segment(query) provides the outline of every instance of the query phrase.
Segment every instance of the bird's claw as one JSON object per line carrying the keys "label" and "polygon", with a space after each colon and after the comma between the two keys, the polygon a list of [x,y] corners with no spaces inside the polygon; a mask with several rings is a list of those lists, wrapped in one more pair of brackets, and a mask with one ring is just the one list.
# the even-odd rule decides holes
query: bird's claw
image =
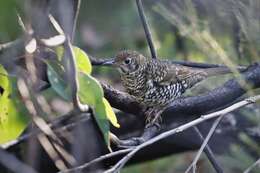
{"label": "bird's claw", "polygon": [[133,137],[133,138],[126,140],[120,140],[119,145],[118,143],[117,147],[126,149],[135,147],[145,142],[145,139],[141,137]]}

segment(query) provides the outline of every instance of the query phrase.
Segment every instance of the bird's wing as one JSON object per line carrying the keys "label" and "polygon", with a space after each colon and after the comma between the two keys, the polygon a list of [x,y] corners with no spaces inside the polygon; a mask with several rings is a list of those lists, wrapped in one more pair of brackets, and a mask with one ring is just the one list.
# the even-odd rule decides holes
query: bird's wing
{"label": "bird's wing", "polygon": [[174,83],[185,81],[187,84],[190,87],[204,78],[206,74],[201,70],[199,69],[192,68],[179,65],[171,64],[169,64],[164,67],[165,69],[166,67],[166,72],[158,81],[158,78],[155,82],[160,85],[168,85]]}

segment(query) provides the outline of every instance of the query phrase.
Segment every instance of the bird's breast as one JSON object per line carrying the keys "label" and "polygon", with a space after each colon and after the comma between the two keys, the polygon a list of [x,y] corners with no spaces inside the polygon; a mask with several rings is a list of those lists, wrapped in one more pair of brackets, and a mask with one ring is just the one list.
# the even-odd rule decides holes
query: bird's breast
{"label": "bird's breast", "polygon": [[146,79],[148,78],[143,75],[145,74],[137,74],[133,75],[126,75],[122,76],[122,81],[124,86],[129,94],[135,97],[137,101],[143,103],[148,106],[164,106],[170,103],[175,99],[177,98],[184,92],[183,85],[179,83],[172,83],[168,85],[159,85],[155,83],[152,79]]}
{"label": "bird's breast", "polygon": [[138,101],[143,101],[140,99],[142,99],[144,95],[144,91],[146,87],[145,88],[146,82],[146,78],[144,73],[140,72],[138,73],[134,73],[126,75],[121,75],[121,77],[123,85],[128,93],[136,98],[137,98]]}
{"label": "bird's breast", "polygon": [[151,84],[153,83],[150,81],[148,81],[149,85],[148,83],[147,88],[144,97],[144,101],[146,105],[151,106],[162,106],[166,105],[170,103],[175,99],[179,97],[183,92],[183,88],[182,84],[178,83],[174,83],[167,85],[158,85],[155,83]]}

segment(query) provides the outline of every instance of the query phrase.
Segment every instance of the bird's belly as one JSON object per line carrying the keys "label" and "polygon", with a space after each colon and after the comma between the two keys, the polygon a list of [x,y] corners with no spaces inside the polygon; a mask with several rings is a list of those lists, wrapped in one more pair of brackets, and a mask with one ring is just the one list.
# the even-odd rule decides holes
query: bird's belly
{"label": "bird's belly", "polygon": [[180,97],[183,92],[182,85],[178,83],[174,83],[166,86],[162,85],[164,86],[157,85],[159,86],[154,85],[153,87],[148,87],[145,93],[143,98],[143,102],[148,106],[164,106],[170,103],[177,98]]}

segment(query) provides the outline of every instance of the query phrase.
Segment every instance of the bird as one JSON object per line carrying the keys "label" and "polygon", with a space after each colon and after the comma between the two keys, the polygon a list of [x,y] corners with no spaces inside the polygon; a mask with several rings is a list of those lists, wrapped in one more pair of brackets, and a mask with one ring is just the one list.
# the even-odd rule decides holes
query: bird
{"label": "bird", "polygon": [[128,50],[124,50],[116,54],[115,58],[104,62],[103,65],[108,65],[117,68],[120,74],[122,83],[127,93],[131,95],[135,100],[141,104],[145,105],[147,109],[145,113],[146,119],[146,128],[152,125],[160,126],[161,116],[162,112],[175,100],[181,97],[182,94],[187,90],[206,78],[217,75],[230,73],[232,71],[226,67],[202,68],[190,67],[178,64],[175,64],[170,61],[158,59],[149,58],[136,51]]}

